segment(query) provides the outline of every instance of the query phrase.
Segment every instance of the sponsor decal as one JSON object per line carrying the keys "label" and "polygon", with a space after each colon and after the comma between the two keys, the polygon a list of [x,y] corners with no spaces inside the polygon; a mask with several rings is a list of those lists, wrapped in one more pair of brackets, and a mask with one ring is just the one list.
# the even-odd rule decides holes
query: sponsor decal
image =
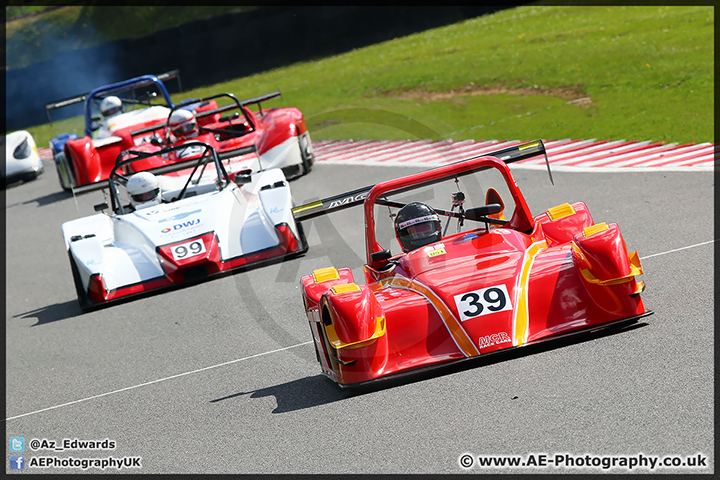
{"label": "sponsor decal", "polygon": [[361,201],[365,199],[367,195],[367,192],[364,192],[357,195],[353,196],[346,197],[340,200],[336,200],[330,203],[330,205],[326,208],[334,208],[340,206],[349,204],[357,201]]}
{"label": "sponsor decal", "polygon": [[511,342],[511,338],[509,336],[506,332],[501,332],[489,335],[481,337],[479,337],[478,343],[479,349],[485,348],[499,344]]}
{"label": "sponsor decal", "polygon": [[274,206],[271,210],[270,208],[270,213],[278,213],[284,210],[284,208],[280,208],[276,206]]}
{"label": "sponsor decal", "polygon": [[444,249],[444,245],[443,243],[439,243],[433,246],[427,247],[424,250],[427,254],[429,257],[433,257],[446,254],[446,250]]}
{"label": "sponsor decal", "polygon": [[200,213],[203,209],[198,209],[193,211],[177,214],[171,217],[166,218],[158,221],[158,223],[162,223],[170,221],[175,221],[183,219],[191,215],[196,213]]}
{"label": "sponsor decal", "polygon": [[416,224],[432,221],[438,221],[439,217],[436,215],[430,215],[411,219],[404,222],[399,223],[397,226],[398,229],[402,229]]}
{"label": "sponsor decal", "polygon": [[468,233],[458,242],[460,243],[477,238],[480,238],[482,235],[475,233]]}
{"label": "sponsor decal", "polygon": [[456,295],[454,299],[462,322],[476,317],[513,309],[506,286],[503,283],[498,285]]}
{"label": "sponsor decal", "polygon": [[176,210],[183,208],[185,208],[184,204],[183,206],[170,206],[160,209],[153,209],[149,210],[146,212],[144,212],[145,215],[150,216],[165,212]]}
{"label": "sponsor decal", "polygon": [[201,222],[199,218],[197,219],[179,223],[172,226],[172,228],[168,227],[162,229],[160,233],[168,233],[174,231],[182,230],[186,228],[199,226]]}
{"label": "sponsor decal", "polygon": [[91,260],[87,260],[86,264],[87,266],[96,265],[100,265],[100,262],[95,259],[89,259]]}

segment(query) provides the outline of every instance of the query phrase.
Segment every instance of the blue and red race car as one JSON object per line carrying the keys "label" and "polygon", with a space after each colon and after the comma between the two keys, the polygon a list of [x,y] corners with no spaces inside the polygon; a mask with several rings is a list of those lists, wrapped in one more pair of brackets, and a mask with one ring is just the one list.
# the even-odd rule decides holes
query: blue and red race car
{"label": "blue and red race car", "polygon": [[[150,152],[176,145],[190,139],[177,138],[171,134],[171,115],[177,111],[191,112],[197,125],[196,137],[191,140],[210,144],[219,154],[228,169],[237,162],[235,170],[281,168],[288,179],[310,172],[314,159],[311,140],[301,111],[293,107],[275,107],[262,110],[261,103],[280,96],[279,91],[245,100],[239,102],[232,94],[224,93],[205,98],[188,99],[174,105],[162,80],[178,77],[178,71],[157,75],[145,75],[97,88],[89,93],[47,104],[46,112],[84,101],[85,135],[61,134],[53,138],[50,143],[62,189],[81,191],[104,187],[119,154],[130,149]],[[191,151],[185,154],[183,160],[194,156]],[[249,105],[258,105],[258,111],[251,111]],[[171,163],[176,159],[166,158],[164,163]],[[155,164],[146,166],[151,169],[161,165]]]}
{"label": "blue and red race car", "polygon": [[364,209],[366,254],[363,277],[356,280],[350,268],[323,267],[301,278],[303,300],[322,373],[341,386],[358,386],[379,380],[477,358],[581,332],[628,324],[652,313],[646,309],[640,296],[645,284],[636,278],[643,273],[637,252],[629,253],[617,223],[595,222],[584,202],[565,203],[533,216],[507,164],[546,153],[540,140],[425,171],[293,208],[298,221],[362,203]]}

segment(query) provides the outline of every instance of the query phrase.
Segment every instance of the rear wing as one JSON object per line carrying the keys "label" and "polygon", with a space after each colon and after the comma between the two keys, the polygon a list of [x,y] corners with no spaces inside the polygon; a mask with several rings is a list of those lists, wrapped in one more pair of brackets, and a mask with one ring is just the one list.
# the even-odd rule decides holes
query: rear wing
{"label": "rear wing", "polygon": [[[50,123],[52,124],[50,113],[53,109],[54,110],[72,105],[85,102],[90,92],[88,92],[83,94],[47,103],[45,106],[46,113]],[[179,69],[174,70],[156,75],[159,80],[164,81],[177,78],[179,89],[182,90],[180,80]]]}
{"label": "rear wing", "polygon": [[[262,112],[261,102],[263,102],[281,96],[281,91],[276,91],[271,93],[270,93],[244,100],[238,102],[243,107],[250,105],[257,104],[260,112]],[[219,107],[215,109],[204,111],[197,114],[195,118],[200,118],[212,115],[218,113],[223,113],[237,108],[237,104],[232,104],[232,103],[225,106]],[[233,94],[227,94],[231,96]]]}
{"label": "rear wing", "polygon": [[261,102],[262,102],[281,96],[280,90],[273,92],[241,101],[241,105],[245,106],[248,105],[257,104],[260,112],[262,112]]}
{"label": "rear wing", "polygon": [[[233,103],[213,109],[200,112],[195,115],[196,119],[202,118],[225,112],[249,105],[257,104],[260,112],[262,112],[261,102],[266,101],[281,96],[281,91],[277,91],[244,100],[238,101],[233,94],[228,93],[224,93],[201,99],[194,98],[184,100],[175,106],[174,109],[186,107],[195,103],[202,102],[224,96],[231,98],[236,103]],[[133,136],[160,129],[163,125],[154,124],[129,133]]]}
{"label": "rear wing", "polygon": [[[363,203],[374,184],[366,187],[333,196],[293,208],[292,212],[296,221],[306,220]],[[535,157],[539,155],[544,155],[551,182],[554,184],[544,144],[541,139],[481,155],[474,156],[454,163],[458,163],[486,156],[493,156],[507,164]]]}

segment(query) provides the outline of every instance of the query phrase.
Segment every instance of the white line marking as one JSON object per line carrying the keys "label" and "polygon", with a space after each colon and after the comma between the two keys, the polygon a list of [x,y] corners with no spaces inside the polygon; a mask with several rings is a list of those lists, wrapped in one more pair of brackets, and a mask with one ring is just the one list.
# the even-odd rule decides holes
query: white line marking
{"label": "white line marking", "polygon": [[85,398],[62,404],[11,417],[6,418],[5,421],[11,420],[63,407],[114,394],[142,387],[172,379],[200,372],[227,365],[254,358],[294,348],[300,346],[306,345],[314,341],[309,341],[303,343],[253,355],[238,359],[202,368],[195,370],[174,375],[144,383]]}
{"label": "white line marking", "polygon": [[649,258],[676,252],[679,251],[704,245],[712,243],[718,241],[718,239],[708,241],[692,245],[671,250],[664,252],[662,252],[645,256],[640,258],[642,260]]}

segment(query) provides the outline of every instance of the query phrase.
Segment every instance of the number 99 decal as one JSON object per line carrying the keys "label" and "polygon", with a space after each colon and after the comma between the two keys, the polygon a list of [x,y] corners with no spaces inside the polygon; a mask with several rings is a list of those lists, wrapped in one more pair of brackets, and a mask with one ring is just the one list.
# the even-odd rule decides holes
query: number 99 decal
{"label": "number 99 decal", "polygon": [[171,247],[171,250],[174,260],[180,260],[195,256],[206,252],[204,242],[200,239],[189,242]]}
{"label": "number 99 decal", "polygon": [[463,321],[481,316],[512,309],[512,305],[510,299],[506,286],[503,284],[498,285],[469,292],[457,295],[454,298],[460,316],[460,320]]}

